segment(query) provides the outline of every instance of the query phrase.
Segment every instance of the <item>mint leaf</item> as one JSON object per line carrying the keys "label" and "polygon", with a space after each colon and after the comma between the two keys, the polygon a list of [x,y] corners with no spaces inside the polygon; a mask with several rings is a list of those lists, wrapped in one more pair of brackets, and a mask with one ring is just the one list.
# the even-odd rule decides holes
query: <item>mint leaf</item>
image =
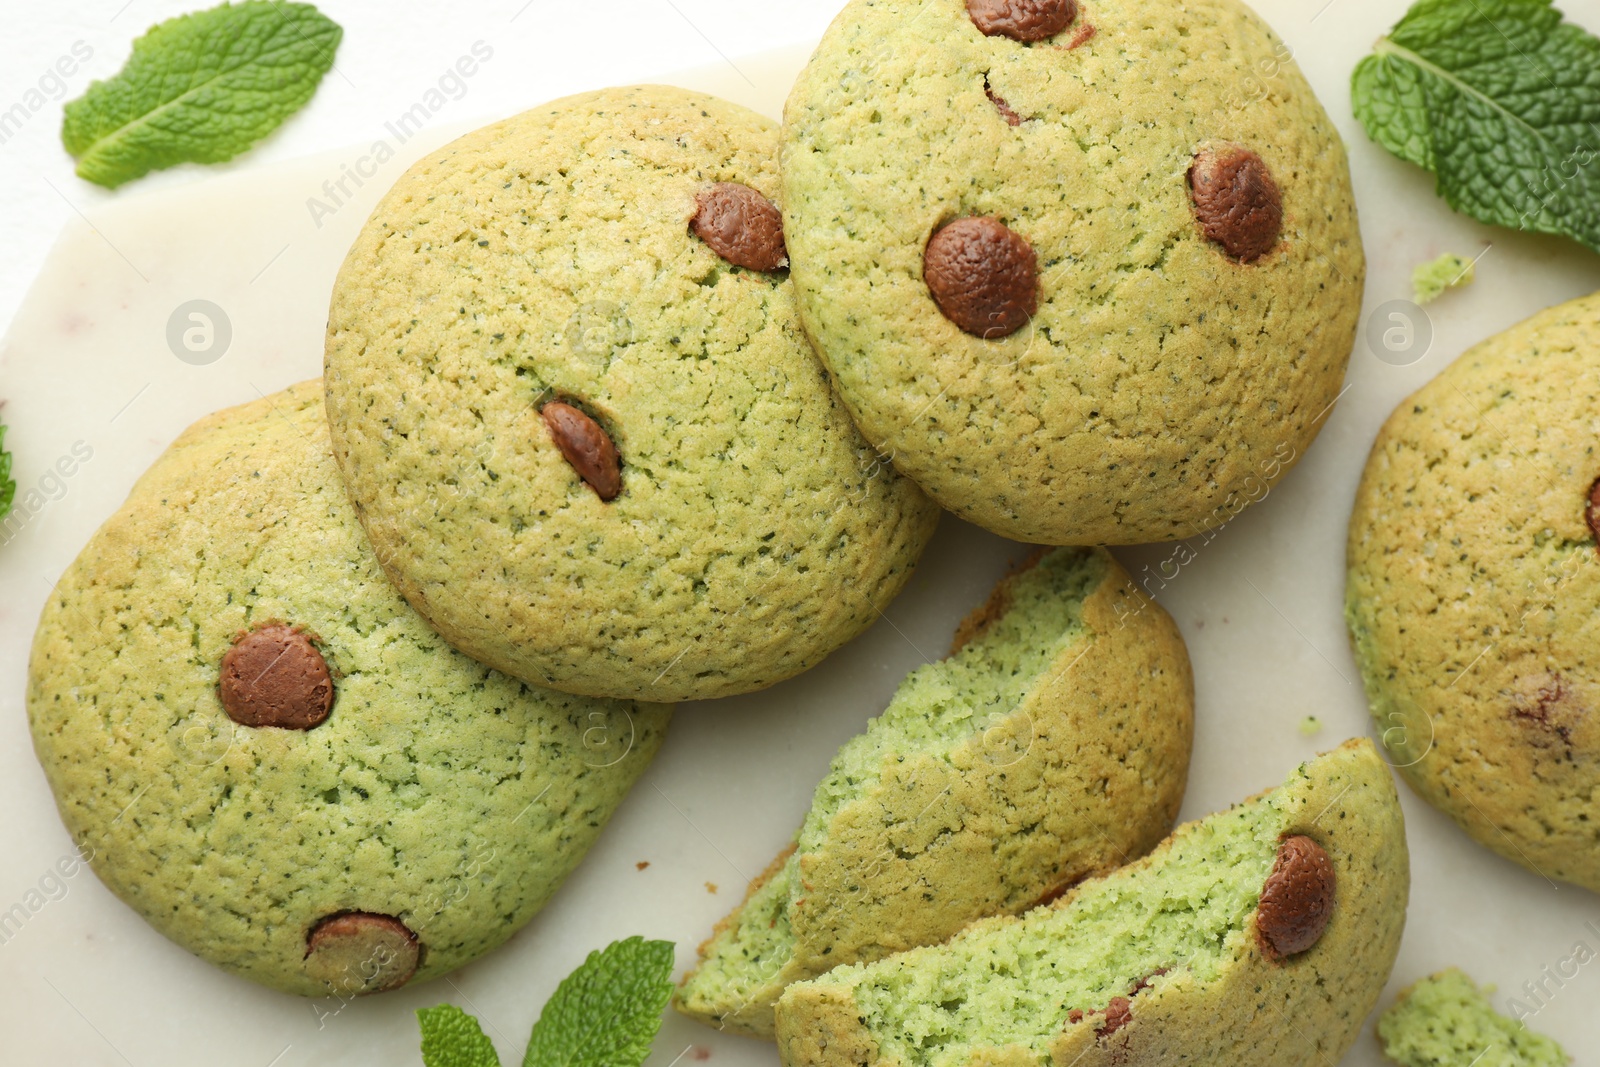
{"label": "mint leaf", "polygon": [[1438,192],[1452,208],[1482,221],[1530,231],[1566,235],[1600,252],[1600,40],[1568,22],[1547,0],[1419,0],[1352,73],[1354,112],[1372,138],[1394,154],[1435,172]]}
{"label": "mint leaf", "polygon": [[[647,940],[634,936],[594,952],[560,984],[535,1023],[524,1058],[524,1067],[639,1067],[648,1055],[672,989],[673,943]],[[450,1004],[418,1011],[424,1067],[500,1067],[495,1050],[473,1016]]]}
{"label": "mint leaf", "polygon": [[152,171],[184,162],[216,163],[231,159],[267,135],[308,101],[332,63],[343,30],[309,4],[250,0],[173,18],[154,27],[133,43],[130,59],[113,79],[93,82],[83,96],[66,104],[61,135],[66,150],[78,161],[77,175],[110,189]]}
{"label": "mint leaf", "polygon": [[493,1046],[473,1016],[452,1005],[445,1004],[429,1009],[418,1009],[417,1014],[422,1034],[421,1051],[425,1067],[501,1067]]}
{"label": "mint leaf", "polygon": [[662,941],[646,941],[637,935],[590,954],[585,962],[564,980],[544,1008],[533,1029],[522,1067],[638,1067],[648,1055],[672,989],[673,943]]}
{"label": "mint leaf", "polygon": [[17,483],[11,478],[12,455],[4,449],[5,426],[0,423],[0,519],[4,518],[12,509]]}

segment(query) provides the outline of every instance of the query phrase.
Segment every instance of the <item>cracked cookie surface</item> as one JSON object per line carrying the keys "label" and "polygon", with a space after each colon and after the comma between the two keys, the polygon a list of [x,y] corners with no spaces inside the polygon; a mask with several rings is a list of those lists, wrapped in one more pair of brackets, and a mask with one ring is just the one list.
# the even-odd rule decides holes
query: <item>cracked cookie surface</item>
{"label": "cracked cookie surface", "polygon": [[[1248,484],[1275,481],[1309,446],[1338,392],[1355,334],[1365,267],[1343,146],[1282,42],[1247,7],[1229,0],[1163,6],[1108,0],[1078,5],[1069,24],[1037,42],[982,32],[964,0],[854,0],[838,17],[787,101],[783,161],[785,227],[803,321],[865,436],[941,504],[966,519],[1013,539],[1053,544],[1134,543],[1184,538],[1225,523]],[[924,277],[924,250],[941,226],[975,216],[995,219],[1028,243],[1038,258],[1038,307],[1014,333],[967,331],[942,313]],[[1265,167],[1238,197],[1204,186],[1197,204],[1188,177],[1197,159],[1225,149],[1257,154]]]}
{"label": "cracked cookie surface", "polygon": [[1377,731],[1408,783],[1481,844],[1542,875],[1600,890],[1600,614],[1600,554],[1589,518],[1594,485],[1600,474],[1595,415],[1600,409],[1600,293],[1548,309],[1472,348],[1394,410],[1373,445],[1355,501],[1347,546],[1346,618]]}
{"label": "cracked cookie surface", "polygon": [[[580,859],[660,745],[670,712],[662,706],[576,697],[528,686],[454,652],[391,588],[355,519],[331,455],[319,382],[309,382],[195,423],[153,466],[61,578],[45,607],[34,642],[26,697],[34,745],[70,834],[108,887],[164,935],[227,971],[294,994],[349,997],[447,973],[501,944],[538,911]],[[308,660],[327,666],[313,680],[334,689],[324,717],[309,728],[235,723],[219,691],[229,670],[258,692],[303,672]],[[240,657],[253,635],[276,635],[281,652]]]}
{"label": "cracked cookie surface", "polygon": [[[365,527],[397,588],[458,648],[514,676],[574,693],[659,700],[706,698],[756,690],[805,670],[874,621],[908,577],[936,522],[937,508],[859,436],[801,331],[786,270],[743,269],[723,256],[776,265],[782,259],[776,213],[762,204],[778,196],[776,124],[712,97],[661,87],[632,87],[559,100],[464,137],[415,165],[380,203],[345,262],[332,297],[326,353],[329,411],[337,456]],[[605,500],[578,476],[539,420],[538,406],[552,399],[576,406],[612,441],[620,468],[618,494]],[[699,220],[715,247],[690,228],[712,190],[742,186],[737,209]],[[741,220],[762,230],[742,236],[725,230]]]}

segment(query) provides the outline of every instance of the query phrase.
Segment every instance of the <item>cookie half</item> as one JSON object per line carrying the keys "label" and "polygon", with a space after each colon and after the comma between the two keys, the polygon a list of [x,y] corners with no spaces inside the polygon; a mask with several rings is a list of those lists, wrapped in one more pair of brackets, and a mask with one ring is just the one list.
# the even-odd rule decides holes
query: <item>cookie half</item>
{"label": "cookie half", "polygon": [[1193,731],[1193,683],[1187,654],[1174,622],[1158,605],[1140,595],[1117,562],[1104,550],[1057,549],[999,584],[989,602],[963,625],[950,658],[912,671],[882,714],[842,749],[819,788],[793,849],[781,856],[701,949],[701,962],[685,979],[674,1001],[679,1011],[723,1029],[772,1038],[774,1006],[786,986],[838,966],[944,940],[975,919],[1031,908],[1083,879],[1145,854],[1169,832],[1183,798]]}
{"label": "cookie half", "polygon": [[1403,929],[1409,874],[1402,817],[1393,781],[1371,742],[1360,739],[1304,764],[1280,788],[1178,830],[1145,859],[1082,884],[1051,906],[976,923],[946,943],[843,968],[789,988],[777,1005],[778,1048],[787,1067],[834,1065],[925,1067],[972,1065],[1180,1063],[1203,1067],[1267,1067],[1281,1063],[1336,1062],[1352,1044],[1390,974]]}
{"label": "cookie half", "polygon": [[1346,158],[1338,135],[1281,41],[1244,4],[1229,0],[1155,5],[1134,0],[853,0],[835,20],[787,101],[784,128],[784,221],[802,319],[865,436],[948,510],[1008,538],[1050,544],[1125,544],[1186,538],[1224,523],[1302,457],[1337,396],[1356,330],[1365,268]]}
{"label": "cookie half", "polygon": [[320,383],[310,382],[195,423],[154,464],[57,583],[35,635],[26,696],[34,746],[69,832],[105,885],[166,936],[227,971],[287,992],[316,997],[374,992],[447,973],[501,944],[537,912],[581,858],[660,745],[669,716],[667,707],[575,697],[528,686],[456,653],[391,589],[355,518],[330,453]]}
{"label": "cookie half", "polygon": [[871,623],[906,581],[937,520],[937,508],[866,445],[835,396],[799,325],[782,246],[775,123],[704,94],[640,86],[563,99],[466,136],[411,167],[376,209],[340,271],[330,310],[326,352],[328,404],[336,455],[365,528],[396,587],[447,639],[470,655],[529,682],[589,695],[662,700],[705,698],[756,690],[807,669]]}
{"label": "cookie half", "polygon": [[1594,607],[1600,600],[1600,459],[1595,412],[1600,411],[1600,293],[1548,309],[1472,348],[1395,409],[1374,442],[1354,504],[1347,546],[1346,618],[1378,733],[1393,762],[1423,798],[1455,819],[1477,842],[1546,877],[1600,890],[1600,621]]}

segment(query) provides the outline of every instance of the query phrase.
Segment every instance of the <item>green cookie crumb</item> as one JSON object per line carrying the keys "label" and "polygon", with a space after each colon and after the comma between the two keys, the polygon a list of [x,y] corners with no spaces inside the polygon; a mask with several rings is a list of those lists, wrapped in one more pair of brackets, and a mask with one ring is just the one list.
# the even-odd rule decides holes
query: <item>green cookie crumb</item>
{"label": "green cookie crumb", "polygon": [[1396,1003],[1383,1013],[1376,1026],[1386,1057],[1402,1067],[1562,1067],[1571,1059],[1554,1040],[1496,1012],[1481,989],[1459,969],[1450,968],[1418,982],[1401,993]]}
{"label": "green cookie crumb", "polygon": [[1316,715],[1308,715],[1299,723],[1299,730],[1302,735],[1308,737],[1312,737],[1319,733],[1323,727],[1322,721]]}
{"label": "green cookie crumb", "polygon": [[1446,253],[1429,262],[1419,265],[1413,270],[1412,281],[1416,302],[1425,305],[1440,296],[1446,289],[1464,286],[1472,282],[1475,274],[1474,261],[1452,253]]}

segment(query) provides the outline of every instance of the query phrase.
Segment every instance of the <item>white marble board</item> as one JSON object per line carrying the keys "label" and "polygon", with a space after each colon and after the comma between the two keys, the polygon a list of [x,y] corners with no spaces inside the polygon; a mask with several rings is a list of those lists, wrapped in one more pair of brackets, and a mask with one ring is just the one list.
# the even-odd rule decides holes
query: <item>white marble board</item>
{"label": "white marble board", "polygon": [[[140,195],[137,186],[65,230],[0,349],[0,388],[25,521],[0,552],[0,809],[5,811],[0,906],[44,901],[0,946],[0,1062],[88,1065],[256,1065],[420,1063],[413,1009],[449,1000],[479,1014],[507,1062],[515,1062],[539,1005],[588,950],[634,932],[677,941],[679,966],[793,831],[832,752],[882,706],[905,671],[943,652],[956,621],[980,600],[1019,548],[947,517],[911,586],[868,633],[807,675],[750,697],[682,707],[662,753],[589,857],[550,906],[505,948],[445,979],[352,1003],[298,1001],[225,975],[162,939],[85,872],[50,883],[46,872],[72,848],[29,747],[22,686],[31,631],[49,587],[143,469],[193,419],[319,373],[327,297],[337,264],[375,199],[409,161],[464,128],[425,129],[373,170],[370,145]],[[1452,215],[1432,193],[1431,178],[1376,149],[1350,117],[1348,72],[1404,6],[1379,0],[1271,0],[1257,5],[1290,46],[1348,142],[1370,265],[1363,325],[1383,303],[1409,298],[1409,268],[1446,250],[1481,256],[1476,283],[1429,306],[1430,345],[1385,361],[1358,340],[1344,396],[1297,470],[1210,542],[1117,551],[1179,622],[1196,666],[1198,737],[1183,818],[1196,818],[1280,781],[1298,761],[1370,729],[1341,619],[1343,537],[1352,494],[1372,436],[1391,408],[1468,346],[1546,306],[1600,288],[1600,258],[1562,240],[1524,236]],[[1536,981],[1549,993],[1533,1024],[1559,1038],[1585,1063],[1600,1053],[1600,965],[1551,983],[1579,941],[1600,950],[1600,897],[1549,882],[1487,853],[1403,789],[1415,877],[1408,930],[1390,990],[1452,962],[1500,987],[1499,1004]],[[738,58],[740,70],[637,74],[716,92],[774,115],[808,48]],[[669,1014],[648,1067],[709,1059],[731,1067],[775,1067],[772,1046],[714,1032]],[[228,350],[209,364],[182,362],[167,345],[172,312],[192,299],[222,307],[232,330]],[[338,209],[315,220],[306,204],[351,168],[371,173]],[[1600,0],[1565,4],[1574,20],[1600,32]],[[1343,1062],[1351,1067],[1379,1064],[1376,1043],[1366,1034]],[[1314,713],[1326,726],[1309,739],[1297,727]],[[57,467],[76,445],[93,457]]]}

